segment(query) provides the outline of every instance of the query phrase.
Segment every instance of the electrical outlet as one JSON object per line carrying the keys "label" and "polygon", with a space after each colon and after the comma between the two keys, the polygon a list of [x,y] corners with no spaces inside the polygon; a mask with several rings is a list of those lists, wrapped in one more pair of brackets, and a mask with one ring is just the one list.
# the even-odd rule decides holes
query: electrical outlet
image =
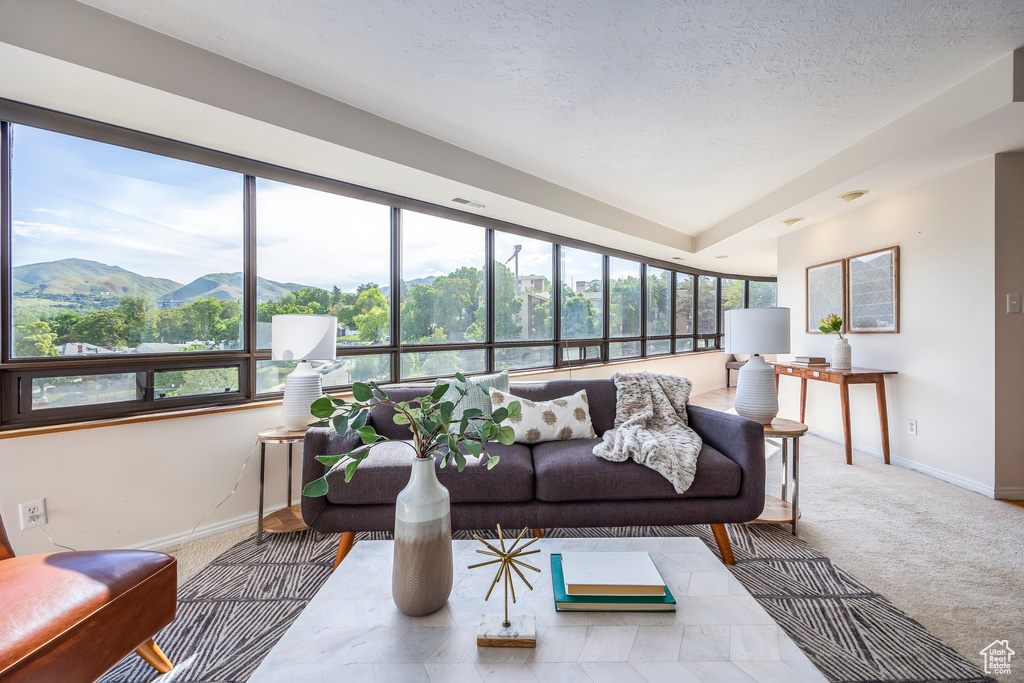
{"label": "electrical outlet", "polygon": [[907,433],[916,436],[918,433],[918,425],[916,419],[907,419]]}
{"label": "electrical outlet", "polygon": [[22,530],[47,524],[46,502],[45,498],[34,501],[19,504],[19,510]]}
{"label": "electrical outlet", "polygon": [[1011,294],[1007,294],[1007,314],[1021,313],[1021,294],[1017,293],[1013,293]]}

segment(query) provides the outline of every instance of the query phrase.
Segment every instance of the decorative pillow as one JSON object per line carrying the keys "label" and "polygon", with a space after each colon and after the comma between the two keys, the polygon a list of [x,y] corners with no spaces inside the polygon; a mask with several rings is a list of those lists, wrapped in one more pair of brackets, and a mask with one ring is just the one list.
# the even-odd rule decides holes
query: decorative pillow
{"label": "decorative pillow", "polygon": [[[493,374],[467,378],[469,385],[467,394],[457,406],[453,412],[453,419],[461,420],[463,411],[473,408],[480,409],[484,416],[490,417],[492,410],[492,403],[486,390],[493,388],[506,392],[509,390],[509,376],[507,370]],[[443,400],[455,403],[459,401],[459,395],[456,386],[465,386],[455,378],[449,379],[437,379],[436,384],[449,384],[449,388],[443,397]],[[481,391],[478,387],[482,387],[485,391]]]}
{"label": "decorative pillow", "polygon": [[513,428],[515,435],[515,442],[530,444],[548,441],[595,438],[586,390],[582,390],[573,395],[546,401],[532,401],[492,388],[489,393],[493,409],[504,407],[517,400],[522,405],[520,418],[507,420],[507,424]]}

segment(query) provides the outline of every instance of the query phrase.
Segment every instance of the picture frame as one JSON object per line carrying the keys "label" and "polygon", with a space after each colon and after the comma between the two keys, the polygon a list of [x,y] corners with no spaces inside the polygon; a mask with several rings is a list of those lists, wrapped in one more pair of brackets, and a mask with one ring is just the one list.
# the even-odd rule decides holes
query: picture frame
{"label": "picture frame", "polygon": [[846,259],[847,287],[847,306],[848,318],[846,322],[847,331],[851,334],[899,333],[900,317],[900,307],[899,246],[893,246],[852,256]]}
{"label": "picture frame", "polygon": [[843,332],[847,330],[846,319],[847,283],[845,258],[808,266],[805,271],[805,329],[808,334],[821,334],[819,320],[832,312],[844,319]]}

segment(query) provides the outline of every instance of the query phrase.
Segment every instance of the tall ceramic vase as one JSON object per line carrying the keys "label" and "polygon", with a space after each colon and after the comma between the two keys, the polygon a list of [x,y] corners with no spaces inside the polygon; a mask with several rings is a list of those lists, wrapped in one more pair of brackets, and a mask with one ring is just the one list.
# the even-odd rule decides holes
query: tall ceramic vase
{"label": "tall ceramic vase", "polygon": [[394,602],[401,612],[410,616],[421,616],[433,613],[445,605],[453,586],[453,558],[449,491],[437,480],[434,459],[415,458],[409,483],[397,496],[392,589]]}
{"label": "tall ceramic vase", "polygon": [[831,367],[836,369],[849,370],[852,366],[851,355],[852,357],[850,344],[846,338],[839,338],[834,342],[833,349],[833,359],[831,363]]}

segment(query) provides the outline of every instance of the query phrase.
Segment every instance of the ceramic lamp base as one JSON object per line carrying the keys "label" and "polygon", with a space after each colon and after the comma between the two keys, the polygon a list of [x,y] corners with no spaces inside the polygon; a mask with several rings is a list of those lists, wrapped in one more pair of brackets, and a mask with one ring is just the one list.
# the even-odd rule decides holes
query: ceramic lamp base
{"label": "ceramic lamp base", "polygon": [[504,615],[498,614],[484,614],[481,620],[477,636],[477,647],[503,647],[536,648],[536,616],[531,614],[521,615],[509,615],[509,626],[503,626]]}
{"label": "ceramic lamp base", "polygon": [[735,401],[735,410],[738,415],[765,424],[770,424],[777,415],[779,410],[774,368],[767,364],[762,356],[753,354],[739,371]]}
{"label": "ceramic lamp base", "polygon": [[305,429],[314,418],[310,411],[311,404],[322,395],[322,382],[320,374],[314,371],[310,363],[304,361],[299,363],[295,369],[286,379],[282,410],[283,424],[286,429],[296,431]]}

